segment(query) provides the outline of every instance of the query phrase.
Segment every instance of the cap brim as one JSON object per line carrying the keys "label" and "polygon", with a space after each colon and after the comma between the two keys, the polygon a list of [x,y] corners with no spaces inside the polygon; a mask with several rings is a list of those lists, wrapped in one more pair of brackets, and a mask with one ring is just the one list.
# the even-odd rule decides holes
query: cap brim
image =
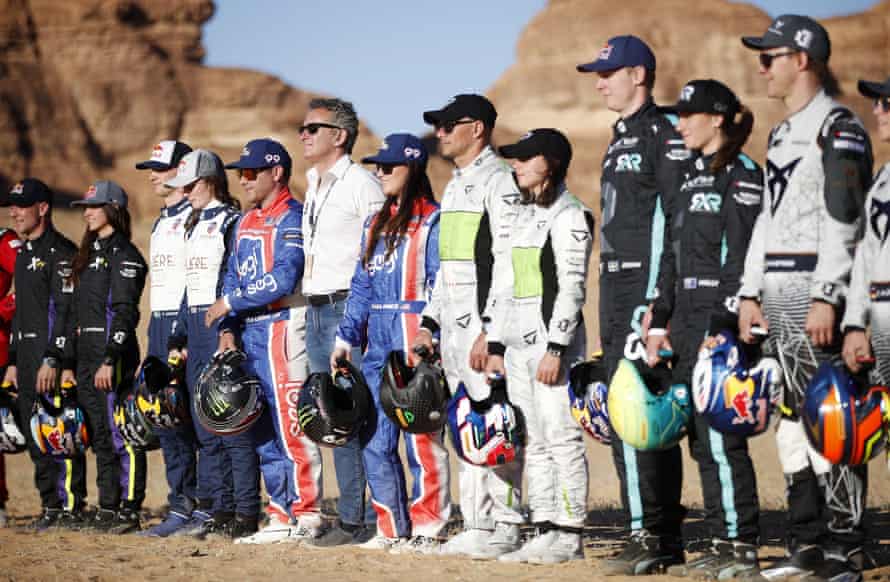
{"label": "cap brim", "polygon": [[70,206],[74,207],[75,206],[103,206],[110,203],[106,201],[91,200],[87,199],[88,200],[76,200],[71,202]]}
{"label": "cap brim", "polygon": [[224,166],[225,169],[243,169],[248,166],[243,166],[241,160],[240,160],[233,162],[229,163]]}
{"label": "cap brim", "polygon": [[772,48],[776,48],[784,46],[788,46],[787,43],[777,40],[772,41],[768,40],[764,37],[758,37],[746,36],[741,39],[744,46],[753,50],[763,50]]}
{"label": "cap brim", "polygon": [[857,86],[859,93],[865,97],[870,98],[874,98],[890,96],[890,83],[882,83],[863,80],[859,80]]}
{"label": "cap brim", "polygon": [[456,121],[465,115],[455,115],[455,113],[449,113],[446,107],[446,109],[437,110],[424,112],[423,116],[424,122],[430,125],[434,125],[451,121]]}
{"label": "cap brim", "polygon": [[175,177],[165,182],[164,181],[164,185],[171,188],[180,188],[182,187],[198,181],[201,177],[195,177],[175,176]]}
{"label": "cap brim", "polygon": [[583,73],[590,72],[599,72],[617,69],[621,67],[610,64],[604,61],[595,61],[577,65],[576,70]]}
{"label": "cap brim", "polygon": [[165,171],[171,169],[173,166],[159,162],[150,160],[148,161],[144,161],[136,164],[135,168],[139,170],[145,170],[147,169],[159,171]]}
{"label": "cap brim", "polygon": [[658,107],[663,112],[669,114],[692,113],[712,113],[709,111],[703,111],[693,106],[689,103],[683,102],[678,102],[676,104]]}
{"label": "cap brim", "polygon": [[497,149],[502,157],[508,159],[515,159],[530,158],[539,154],[540,152],[529,144],[521,142],[516,143],[503,146]]}

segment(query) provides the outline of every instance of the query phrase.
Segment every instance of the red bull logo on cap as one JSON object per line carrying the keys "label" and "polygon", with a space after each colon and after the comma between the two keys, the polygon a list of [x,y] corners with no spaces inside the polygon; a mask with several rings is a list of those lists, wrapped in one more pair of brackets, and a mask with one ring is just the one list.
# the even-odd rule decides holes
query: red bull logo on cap
{"label": "red bull logo on cap", "polygon": [[13,194],[23,194],[24,185],[23,182],[18,182],[12,189],[10,193]]}
{"label": "red bull logo on cap", "polygon": [[605,44],[600,50],[598,54],[598,60],[609,60],[610,56],[613,49],[613,46],[609,44]]}

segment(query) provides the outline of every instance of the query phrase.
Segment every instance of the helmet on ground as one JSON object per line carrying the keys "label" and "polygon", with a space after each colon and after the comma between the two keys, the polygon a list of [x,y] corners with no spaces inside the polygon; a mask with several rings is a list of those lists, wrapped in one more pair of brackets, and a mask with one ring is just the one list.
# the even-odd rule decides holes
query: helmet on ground
{"label": "helmet on ground", "polygon": [[222,436],[239,434],[249,429],[260,416],[263,410],[262,386],[258,378],[245,372],[243,365],[247,358],[246,354],[239,350],[230,350],[215,355],[202,372],[194,389],[193,398],[193,411],[199,423],[209,432]]}
{"label": "helmet on ground", "polygon": [[113,419],[115,427],[126,445],[141,450],[156,450],[160,445],[158,438],[154,433],[151,426],[137,405],[137,397],[135,391],[129,387],[119,391],[113,404]]}
{"label": "helmet on ground", "polygon": [[43,394],[38,394],[33,406],[30,424],[31,434],[37,448],[42,454],[55,457],[68,458],[83,454],[89,446],[89,438],[85,415],[78,405],[72,388],[63,387],[61,393],[53,397],[54,402],[50,403]]}
{"label": "helmet on ground", "polygon": [[678,443],[686,433],[692,412],[688,388],[685,384],[673,384],[672,371],[666,364],[661,363],[651,368],[640,359],[635,360],[621,359],[608,389],[608,410],[612,428],[621,440],[638,450],[656,450],[668,448]]}
{"label": "helmet on ground", "polygon": [[27,449],[26,439],[21,427],[17,406],[14,398],[10,391],[12,387],[4,385],[0,389],[0,453],[7,454],[13,454],[22,452]]}
{"label": "helmet on ground", "polygon": [[391,351],[383,370],[380,388],[380,402],[386,416],[401,429],[411,433],[431,433],[439,431],[444,427],[447,415],[447,408],[450,397],[442,368],[435,363],[422,359],[415,368],[410,367],[406,360],[405,353],[401,351]]}
{"label": "helmet on ground", "polygon": [[833,464],[857,465],[864,464],[876,456],[885,446],[888,435],[888,421],[890,417],[890,397],[886,386],[870,386],[865,378],[849,373],[841,360],[823,362],[808,385],[801,408],[801,414],[805,430],[811,444],[815,450]]}
{"label": "helmet on ground", "polygon": [[177,427],[190,422],[189,401],[184,379],[185,371],[184,361],[178,359],[165,362],[154,356],[149,356],[143,363],[137,378],[136,405],[151,427],[166,429]]}
{"label": "helmet on ground", "polygon": [[608,390],[605,366],[601,359],[595,358],[572,367],[567,391],[571,414],[588,435],[603,444],[609,445],[611,441],[611,430],[609,424],[607,401]]}
{"label": "helmet on ground", "polygon": [[370,391],[361,372],[345,359],[338,361],[338,369],[331,373],[312,373],[300,391],[297,408],[299,425],[304,434],[319,445],[331,447],[340,447],[356,436],[367,421],[373,404]]}
{"label": "helmet on ground", "polygon": [[483,401],[472,401],[462,382],[448,404],[448,421],[454,449],[463,460],[477,466],[494,466],[506,464],[516,459],[524,443],[524,434],[521,415],[508,400],[506,394],[506,381],[492,381],[491,396]]}
{"label": "helmet on ground", "polygon": [[759,357],[759,346],[750,346],[740,343],[730,331],[723,331],[716,336],[716,346],[701,350],[692,377],[693,401],[696,411],[707,419],[711,427],[719,432],[747,437],[762,433],[768,427],[781,396],[781,370],[778,362],[773,358]]}

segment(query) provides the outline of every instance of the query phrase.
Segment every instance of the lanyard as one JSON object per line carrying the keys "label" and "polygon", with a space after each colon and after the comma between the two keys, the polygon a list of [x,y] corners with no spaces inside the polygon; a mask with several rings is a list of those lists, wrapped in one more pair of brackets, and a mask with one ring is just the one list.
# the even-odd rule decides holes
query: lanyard
{"label": "lanyard", "polygon": [[[314,248],[316,237],[315,237],[319,224],[321,213],[329,198],[333,189],[339,180],[335,176],[327,189],[321,201],[317,203],[318,198],[318,191],[313,195],[309,205],[309,224],[310,228],[309,245],[310,253]],[[344,179],[352,164],[354,163],[350,160],[349,165],[343,173]],[[323,181],[323,176],[319,183],[319,187]],[[329,170],[326,174],[330,174]]]}

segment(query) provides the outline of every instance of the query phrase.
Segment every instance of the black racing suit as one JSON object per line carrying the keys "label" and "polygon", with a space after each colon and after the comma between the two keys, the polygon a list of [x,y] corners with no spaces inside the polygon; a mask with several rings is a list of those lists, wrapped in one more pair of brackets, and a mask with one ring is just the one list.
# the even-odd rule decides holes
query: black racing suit
{"label": "black racing suit", "polygon": [[[145,260],[133,244],[121,233],[116,232],[105,238],[97,238],[91,245],[87,264],[77,276],[72,309],[71,326],[75,331],[66,351],[66,368],[71,368],[72,358],[76,359],[77,389],[78,399],[88,418],[91,435],[91,444],[96,456],[99,507],[116,511],[121,504],[124,510],[132,511],[140,509],[145,496],[146,459],[144,450],[137,450],[125,444],[113,421],[113,411],[117,393],[131,387],[139,361],[139,347],[135,333],[139,318],[139,301],[144,287],[147,270]],[[111,364],[114,370],[114,388],[110,391],[99,390],[94,383],[95,372],[104,364]]]}
{"label": "black racing suit", "polygon": [[[690,154],[669,118],[650,99],[634,114],[617,122],[613,129],[613,137],[603,161],[601,185],[602,212],[600,282],[600,329],[605,361],[610,378],[622,357],[635,358],[645,357],[645,349],[640,339],[641,323],[649,302],[655,295],[660,264],[671,260],[665,224],[669,224],[673,197],[677,194],[688,165]],[[682,475],[681,451],[678,445],[661,451],[640,452],[623,443],[612,430],[613,457],[621,484],[621,499],[633,531],[644,528],[671,546],[679,544],[681,525],[686,511],[680,502]]]}
{"label": "black racing suit", "polygon": [[[714,155],[697,157],[682,185],[671,224],[674,264],[664,266],[658,286],[662,293],[654,302],[651,329],[665,328],[670,319],[670,339],[677,358],[675,366],[679,379],[691,387],[692,373],[702,341],[705,337],[727,329],[737,334],[737,293],[753,228],[761,209],[763,189],[763,173],[760,167],[743,153],[715,173],[710,168]],[[745,437],[716,432],[702,415],[695,414],[690,437],[691,452],[699,466],[709,535],[756,544],[759,537],[759,506],[754,469]]]}
{"label": "black racing suit", "polygon": [[[17,367],[18,407],[31,457],[35,465],[35,482],[44,508],[72,510],[80,509],[86,497],[85,464],[83,455],[72,459],[55,459],[40,453],[28,428],[36,395],[37,372],[44,361],[59,369],[67,342],[68,321],[73,289],[69,280],[71,273],[71,259],[77,247],[49,224],[43,234],[34,240],[23,241],[15,264],[16,310],[13,319],[9,353],[9,364]],[[51,401],[59,395],[47,394],[47,399]]]}

